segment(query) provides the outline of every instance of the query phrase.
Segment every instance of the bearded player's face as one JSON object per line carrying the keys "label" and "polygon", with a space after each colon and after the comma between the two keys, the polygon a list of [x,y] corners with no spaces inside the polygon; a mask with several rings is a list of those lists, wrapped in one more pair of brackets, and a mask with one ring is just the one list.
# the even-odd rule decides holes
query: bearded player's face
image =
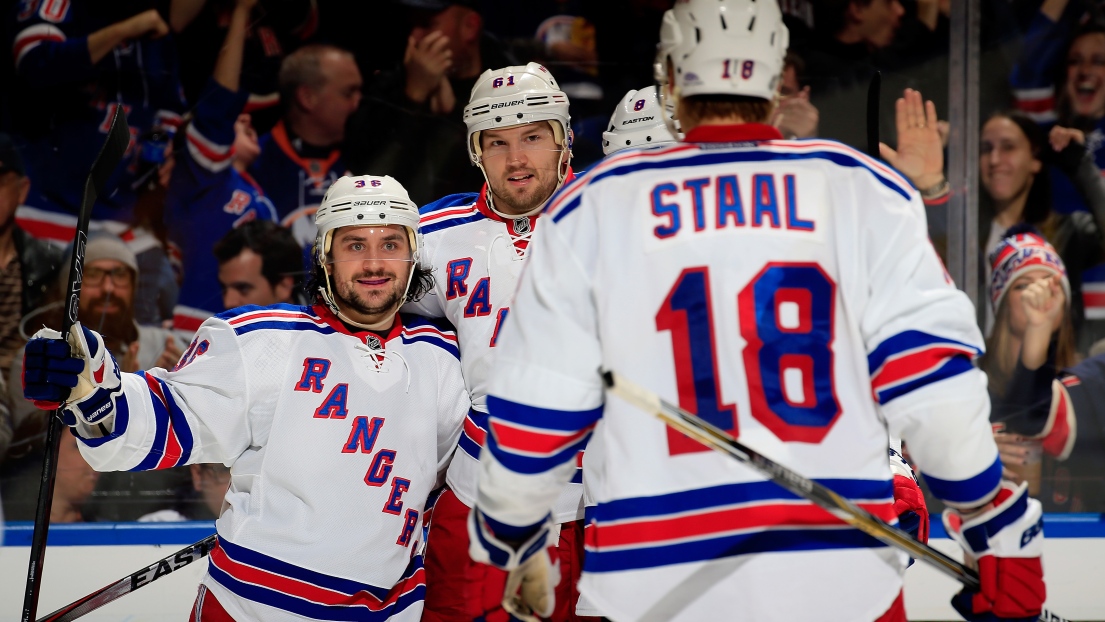
{"label": "bearded player's face", "polygon": [[494,196],[494,205],[499,211],[514,215],[524,214],[533,210],[546,201],[556,189],[559,180],[558,171],[568,156],[556,142],[550,122],[542,121],[519,126],[481,131],[480,136],[481,158],[490,188]]}
{"label": "bearded player's face", "polygon": [[355,321],[370,324],[381,322],[396,311],[402,301],[413,264],[410,243],[405,229],[398,225],[377,226],[344,227],[334,232],[331,244],[331,260],[330,271],[335,299],[342,311]]}

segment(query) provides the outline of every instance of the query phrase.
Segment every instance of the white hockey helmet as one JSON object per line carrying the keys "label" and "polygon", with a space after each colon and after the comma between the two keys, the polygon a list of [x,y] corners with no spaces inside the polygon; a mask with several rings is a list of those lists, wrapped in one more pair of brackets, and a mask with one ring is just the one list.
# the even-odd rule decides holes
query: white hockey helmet
{"label": "white hockey helmet", "polygon": [[406,228],[415,260],[421,259],[422,239],[419,229],[419,213],[417,205],[412,201],[404,187],[391,176],[358,176],[344,176],[335,181],[327,191],[315,215],[317,231],[315,245],[316,260],[325,264],[330,251],[333,231],[345,226],[390,225],[400,225]]}
{"label": "white hockey helmet", "polygon": [[[789,35],[777,2],[760,0],[680,0],[663,16],[657,50],[656,71],[658,83],[669,86],[676,98],[698,95],[729,95],[753,97],[768,100],[774,99],[784,66],[784,59],[789,43]],[[669,63],[675,84],[667,85]],[[662,88],[661,99],[666,99],[667,95]]]}
{"label": "white hockey helmet", "polygon": [[665,117],[673,118],[674,108],[669,99],[668,107],[661,107],[658,97],[656,86],[650,86],[640,90],[630,90],[615,110],[609,122],[609,129],[603,133],[603,150],[606,155],[632,147],[637,147],[673,143],[678,141],[669,130]]}
{"label": "white hockey helmet", "polygon": [[511,66],[495,70],[487,70],[478,78],[471,92],[470,100],[463,113],[463,119],[467,127],[467,148],[472,164],[481,164],[480,131],[522,125],[540,121],[550,121],[557,144],[570,150],[570,122],[568,97],[559,87],[555,79],[543,65],[531,62],[524,66]]}
{"label": "white hockey helmet", "polygon": [[[416,266],[425,269],[422,250],[423,242],[419,227],[419,213],[417,205],[412,201],[404,187],[391,176],[344,176],[335,181],[327,191],[315,215],[317,231],[314,250],[314,261],[328,272],[325,267],[328,263],[334,232],[339,228],[351,226],[376,226],[399,225],[406,229],[412,251],[412,268],[408,276],[407,291],[414,276]],[[346,322],[357,326],[366,327],[345,316],[336,303],[331,288],[331,280],[328,275],[319,289],[323,300],[332,311]]]}

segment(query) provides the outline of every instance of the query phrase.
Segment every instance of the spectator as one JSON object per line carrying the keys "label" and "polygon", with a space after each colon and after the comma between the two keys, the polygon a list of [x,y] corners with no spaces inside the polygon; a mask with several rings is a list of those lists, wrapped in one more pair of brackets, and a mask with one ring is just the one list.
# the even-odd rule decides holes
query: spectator
{"label": "spectator", "polygon": [[814,3],[815,38],[801,52],[807,63],[808,75],[819,79],[818,90],[849,88],[856,85],[865,87],[876,69],[873,53],[890,47],[900,27],[905,10],[900,0],[824,0]]}
{"label": "spectator", "polygon": [[[184,345],[168,330],[155,327],[138,325],[133,318],[134,291],[137,275],[137,264],[135,255],[121,239],[106,232],[98,232],[90,235],[86,247],[78,314],[78,319],[87,326],[102,334],[106,345],[117,357],[122,371],[126,372],[157,367],[169,369],[178,361]],[[42,307],[23,319],[22,325],[48,324],[60,326],[61,303]],[[22,351],[14,357],[11,366],[13,377],[22,377]],[[33,406],[18,398],[16,412],[35,412]],[[16,383],[9,390],[14,398],[21,395],[22,388]],[[67,279],[59,279],[59,285],[64,288]],[[51,313],[60,316],[56,318],[42,315]]]}
{"label": "spectator", "polygon": [[211,520],[220,517],[224,500],[230,481],[230,469],[220,463],[189,464],[189,471],[191,478],[189,489],[177,499],[173,508],[162,509],[140,517],[138,522],[170,522],[190,520]]}
{"label": "spectator", "polygon": [[[134,136],[142,136],[156,129],[168,134],[179,122],[179,113],[184,109],[177,69],[177,60],[171,30],[180,31],[190,18],[181,9],[195,0],[173,0],[166,4],[172,16],[168,21],[147,1],[108,4],[86,0],[58,2],[20,2],[9,8],[14,37],[12,51],[18,80],[12,89],[12,116],[21,120],[13,128],[24,151],[27,171],[33,183],[32,192],[18,214],[20,225],[34,236],[65,244],[72,240],[85,179],[109,128],[107,122],[119,106],[123,106]],[[118,234],[133,221],[141,145],[135,145],[101,192],[92,212],[93,222]]]}
{"label": "spectator", "polygon": [[412,24],[402,65],[373,79],[364,103],[351,120],[348,160],[352,172],[388,175],[404,180],[416,204],[423,204],[444,195],[466,191],[484,182],[478,170],[467,165],[466,132],[462,119],[463,107],[479,75],[487,69],[519,64],[501,43],[483,29],[483,21],[474,1],[424,0],[405,0],[404,4],[415,7],[410,13]]}
{"label": "spectator", "polygon": [[[136,255],[120,238],[105,232],[93,232],[87,241],[78,319],[103,335],[105,344],[115,355],[123,372],[160,367],[170,370],[178,360],[185,344],[165,328],[137,325],[133,316],[138,269]],[[169,470],[164,472],[112,473],[101,475],[97,491],[96,517],[109,520],[133,520],[174,498],[182,472]],[[21,382],[8,387],[12,405],[14,423],[19,435],[13,441],[37,447],[37,439],[44,433],[47,414],[21,398]],[[61,305],[53,303],[24,318],[21,327],[40,325],[61,325]],[[23,354],[21,350],[10,364],[14,377],[22,377]],[[41,455],[30,455],[31,461],[39,463],[25,468],[41,467]],[[59,283],[64,287],[67,279],[62,278]]]}
{"label": "spectator", "polygon": [[[824,117],[834,119],[832,124],[821,128],[821,136],[840,140],[857,148],[865,148],[866,116],[855,111],[865,109],[867,88],[875,72],[912,67],[934,55],[947,54],[947,13],[951,6],[939,0],[823,0],[813,3],[815,32],[808,42],[792,39],[791,47],[800,54],[806,65],[803,77],[811,87],[810,99]],[[909,76],[897,76],[911,86],[925,78],[911,71]],[[884,88],[895,78],[891,75],[884,75]]]}
{"label": "spectator", "polygon": [[809,138],[817,135],[819,120],[819,111],[810,101],[810,87],[800,85],[799,76],[805,75],[805,64],[799,55],[789,51],[785,58],[782,79],[780,85],[778,102],[772,118],[772,124],[778,128],[785,138]]}
{"label": "spectator", "polygon": [[[246,28],[242,62],[241,90],[247,93],[245,107],[259,131],[266,132],[280,119],[278,79],[279,69],[285,56],[314,37],[320,24],[317,0],[281,0],[277,2],[265,2],[259,10],[255,8],[250,13]],[[181,79],[188,101],[202,102],[202,96],[211,77],[211,68],[216,65],[232,22],[236,4],[233,0],[201,1],[203,6],[197,17],[178,37],[179,56],[188,60],[181,65]]]}
{"label": "spectator", "polygon": [[230,309],[245,305],[267,306],[278,303],[296,303],[302,289],[303,273],[303,255],[299,245],[288,230],[268,221],[254,221],[231,231],[214,246],[214,254],[219,264],[218,277],[223,293],[223,307]]}
{"label": "spectator", "polygon": [[140,325],[163,326],[169,322],[179,294],[179,285],[166,249],[168,245],[164,215],[169,183],[176,165],[171,145],[172,134],[156,134],[138,139],[141,146],[139,158],[140,164],[134,218],[131,226],[118,235],[135,254],[138,268],[133,307],[134,320]]}
{"label": "spectator", "polygon": [[213,74],[184,132],[187,148],[181,150],[181,163],[170,184],[165,213],[165,225],[169,238],[180,261],[181,294],[173,313],[173,327],[178,334],[191,336],[205,319],[225,310],[216,288],[219,270],[213,251],[215,242],[233,228],[257,219],[275,221],[277,217],[273,205],[245,171],[258,157],[260,150],[250,115],[242,112],[248,94],[240,85],[243,50],[250,12],[257,0],[238,0],[232,13],[226,39]]}
{"label": "spectator", "polygon": [[[50,512],[50,523],[64,523],[87,522],[97,519],[93,505],[88,503],[102,475],[91,468],[80,453],[74,436],[70,434],[59,434],[60,441],[54,492]],[[4,492],[3,497],[3,513],[7,520],[20,521],[30,521],[35,519],[36,505],[42,459],[40,455],[31,455],[15,463],[6,464],[3,473]]]}
{"label": "spectator", "polygon": [[281,98],[284,105],[284,117],[260,141],[261,153],[249,169],[250,174],[273,204],[282,223],[291,229],[302,246],[310,246],[315,236],[313,216],[327,189],[347,169],[341,159],[341,144],[344,139],[346,122],[357,108],[361,98],[362,78],[353,57],[349,52],[333,46],[313,44],[300,48],[284,59],[279,75]]}
{"label": "spectator", "polygon": [[56,277],[61,258],[60,250],[32,237],[16,224],[15,215],[17,209],[25,200],[32,185],[25,172],[20,156],[9,135],[0,133],[0,372],[5,382],[9,380],[8,372],[16,352],[22,347],[24,340],[19,333],[19,319],[44,302],[49,287]]}
{"label": "spectator", "polygon": [[1028,480],[1031,494],[1038,496],[1041,483],[1041,464],[1043,447],[1057,457],[1070,453],[1066,437],[1071,433],[1066,420],[1044,426],[1051,401],[1051,387],[1059,369],[1072,366],[1076,359],[1071,321],[1069,314],[1070,286],[1065,268],[1052,246],[1031,225],[1017,225],[1006,234],[990,257],[992,272],[989,288],[990,303],[997,309],[995,325],[987,343],[987,353],[980,363],[987,375],[992,407],[991,416],[1007,477],[1017,482]]}
{"label": "spectator", "polygon": [[[1100,233],[1105,223],[1105,182],[1089,154],[1080,142],[1085,140],[1081,133],[1067,128],[1054,127],[1049,138],[1039,126],[1022,113],[995,113],[984,124],[980,141],[981,214],[978,240],[980,252],[988,254],[996,248],[1010,227],[1022,222],[1037,226],[1055,247],[1067,269],[1071,287],[1071,316],[1080,350],[1085,351],[1102,333],[1101,322],[1085,323],[1082,283],[1082,274],[1105,259]],[[943,173],[943,150],[934,103],[923,104],[920,92],[908,89],[897,103],[898,149],[881,146],[882,156],[911,180],[929,207],[946,202],[949,188]],[[1052,210],[1049,172],[1044,160],[1055,161],[1077,184],[1096,216],[1083,212],[1060,214]],[[980,305],[984,310],[984,324],[987,334],[994,324],[993,307]],[[987,264],[983,282],[989,282],[989,268]]]}

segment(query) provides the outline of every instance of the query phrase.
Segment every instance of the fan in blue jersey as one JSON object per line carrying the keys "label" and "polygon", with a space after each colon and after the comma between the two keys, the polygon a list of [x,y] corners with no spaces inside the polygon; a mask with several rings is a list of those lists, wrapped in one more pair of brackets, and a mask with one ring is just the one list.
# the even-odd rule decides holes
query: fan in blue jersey
{"label": "fan in blue jersey", "polygon": [[277,221],[276,209],[245,170],[260,155],[257,137],[250,124],[249,115],[241,113],[249,94],[239,87],[245,37],[251,8],[257,0],[238,0],[231,16],[227,37],[212,77],[194,109],[192,118],[185,130],[186,149],[180,151],[165,203],[165,221],[169,239],[180,262],[181,282],[178,302],[173,311],[173,329],[190,336],[206,318],[224,311],[218,283],[218,264],[212,251],[216,242],[232,229],[257,219]]}
{"label": "fan in blue jersey", "polygon": [[249,167],[249,172],[273,204],[282,224],[290,228],[300,243],[309,247],[315,236],[313,216],[330,185],[347,170],[341,158],[341,144],[344,139],[346,122],[357,108],[361,98],[362,77],[351,53],[331,45],[311,44],[298,49],[283,60],[279,75],[280,93],[285,112],[283,117],[270,132],[260,139],[261,154]]}
{"label": "fan in blue jersey", "polygon": [[442,483],[469,406],[461,375],[455,334],[443,324],[397,311],[408,298],[417,299],[432,286],[432,277],[422,262],[417,209],[400,183],[389,177],[361,176],[340,178],[329,190],[318,212],[315,251],[315,305],[243,306],[206,320],[174,368],[123,373],[99,334],[77,324],[68,336],[44,328],[27,345],[24,367],[24,396],[43,409],[61,405],[87,462],[99,471],[152,470],[197,463],[221,463],[230,466],[230,482],[217,523],[217,541],[192,614],[197,622],[232,620],[355,620],[417,622],[421,618],[425,576],[422,564],[423,522],[431,492]]}
{"label": "fan in blue jersey", "polygon": [[[124,107],[133,137],[173,133],[185,104],[179,81],[176,51],[171,31],[180,31],[188,21],[183,18],[171,23],[153,7],[133,15],[121,12],[135,9],[135,3],[104,3],[91,0],[21,0],[11,9],[12,54],[18,79],[9,91],[13,96],[13,116],[21,121],[11,127],[22,148],[33,191],[17,215],[20,226],[35,236],[67,244],[72,238],[83,190],[84,179],[105,138],[109,123],[117,107]],[[159,162],[159,154],[148,151],[161,148],[134,144],[97,199],[91,217],[118,235],[132,222],[142,174],[151,174],[141,166],[141,162]]]}
{"label": "fan in blue jersey", "polygon": [[944,526],[979,572],[982,589],[958,593],[952,604],[971,622],[1036,619],[1044,603],[1042,511],[1023,486],[1006,482],[990,427],[985,377],[972,363],[984,347],[971,302],[949,281],[928,238],[922,198],[903,176],[880,162],[833,140],[785,140],[770,121],[789,39],[777,3],[752,0],[682,0],[663,16],[657,63],[661,104],[671,100],[686,139],[676,145],[614,153],[557,194],[546,209],[498,343],[491,377],[478,495],[469,523],[472,558],[508,571],[507,604],[520,612],[543,616],[553,609],[553,503],[575,473],[577,452],[584,447],[585,483],[594,500],[580,590],[608,618],[620,620],[791,620],[905,622],[902,588],[908,557],[729,457],[712,451],[621,399],[606,398],[600,370],[616,371],[888,521],[898,523],[894,472],[887,463],[887,437],[903,438],[932,493],[946,502]]}

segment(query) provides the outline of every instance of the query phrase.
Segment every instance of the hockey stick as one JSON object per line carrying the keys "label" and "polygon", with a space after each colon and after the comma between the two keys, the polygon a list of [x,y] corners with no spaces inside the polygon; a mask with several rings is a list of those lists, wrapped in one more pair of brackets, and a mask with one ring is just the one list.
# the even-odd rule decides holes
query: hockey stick
{"label": "hockey stick", "polygon": [[[758,471],[772,481],[789,491],[818,505],[846,523],[884,543],[905,551],[914,558],[921,559],[973,590],[980,590],[980,582],[977,572],[935,549],[914,539],[908,534],[888,524],[827,487],[775,462],[743,444],[727,432],[664,400],[655,394],[611,371],[603,371],[603,379],[608,390],[632,405],[656,416],[674,429],[710,448],[734,458]],[[1038,619],[1050,622],[1067,622],[1064,619],[1044,609]]]}
{"label": "hockey stick", "polygon": [[118,599],[168,574],[207,556],[215,546],[217,534],[212,534],[206,538],[135,572],[52,613],[37,620],[36,622],[67,622],[78,618]]}
{"label": "hockey stick", "polygon": [[[121,161],[130,141],[130,133],[122,106],[117,106],[105,142],[94,162],[85,185],[75,234],[66,295],[66,311],[61,334],[67,339],[72,326],[76,322],[90,214],[97,198],[104,188],[110,176]],[[49,520],[56,475],[62,412],[60,407],[49,419],[29,562],[22,621],[29,622],[35,619],[41,587],[42,570],[49,526]]]}
{"label": "hockey stick", "polygon": [[881,82],[881,72],[876,71],[870,82],[867,97],[866,131],[867,135],[867,150],[870,157],[881,160],[879,144],[880,108]]}

